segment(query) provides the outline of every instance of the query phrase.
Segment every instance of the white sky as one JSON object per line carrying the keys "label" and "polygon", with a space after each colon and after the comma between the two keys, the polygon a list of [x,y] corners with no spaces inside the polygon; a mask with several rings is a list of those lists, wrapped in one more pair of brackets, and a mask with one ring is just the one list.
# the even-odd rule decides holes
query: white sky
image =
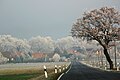
{"label": "white sky", "polygon": [[9,34],[19,38],[26,38],[28,39],[32,37],[33,36],[39,36],[37,35],[44,36],[50,36],[54,39],[56,39],[70,35],[70,30],[73,23],[78,17],[82,16],[83,12],[85,11],[94,9],[99,8],[105,6],[111,7],[115,6],[120,12],[120,0],[0,0],[0,35],[7,34]]}

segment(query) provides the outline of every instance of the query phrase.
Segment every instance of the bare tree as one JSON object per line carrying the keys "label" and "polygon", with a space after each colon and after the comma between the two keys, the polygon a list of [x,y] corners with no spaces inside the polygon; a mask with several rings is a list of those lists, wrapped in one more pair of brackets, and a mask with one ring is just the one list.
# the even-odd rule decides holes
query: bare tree
{"label": "bare tree", "polygon": [[71,31],[73,37],[85,39],[89,41],[91,40],[95,40],[99,42],[99,44],[103,47],[104,51],[104,55],[105,55],[108,62],[110,66],[110,69],[113,69],[113,61],[111,59],[107,50],[109,48],[109,44],[111,41],[118,40],[120,39],[120,13],[114,8],[103,7],[100,9],[96,9],[86,13],[85,12],[82,18],[77,19],[76,23],[74,23],[72,28]]}

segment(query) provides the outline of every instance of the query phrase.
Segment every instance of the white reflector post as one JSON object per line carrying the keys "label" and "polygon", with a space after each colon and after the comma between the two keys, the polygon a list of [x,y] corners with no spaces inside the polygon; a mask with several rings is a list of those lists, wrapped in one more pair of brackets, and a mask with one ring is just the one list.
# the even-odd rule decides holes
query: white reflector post
{"label": "white reflector post", "polygon": [[67,64],[66,66],[66,70],[68,68]]}
{"label": "white reflector post", "polygon": [[117,71],[119,71],[119,63],[117,63]]}
{"label": "white reflector post", "polygon": [[63,64],[63,71],[65,70],[64,66],[65,67]]}
{"label": "white reflector post", "polygon": [[48,78],[47,69],[45,65],[44,64],[44,68],[45,78]]}
{"label": "white reflector post", "polygon": [[105,64],[105,70],[107,70],[107,64]]}
{"label": "white reflector post", "polygon": [[59,72],[61,72],[61,66],[59,66]]}
{"label": "white reflector post", "polygon": [[55,65],[55,73],[57,73],[57,65]]}

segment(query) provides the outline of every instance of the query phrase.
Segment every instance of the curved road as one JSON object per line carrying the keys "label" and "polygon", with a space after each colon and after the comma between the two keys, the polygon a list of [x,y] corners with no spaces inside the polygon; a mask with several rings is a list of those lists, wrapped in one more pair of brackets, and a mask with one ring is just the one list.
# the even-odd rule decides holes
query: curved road
{"label": "curved road", "polygon": [[72,62],[72,65],[70,71],[68,73],[64,73],[64,75],[59,79],[62,80],[120,80],[120,72],[114,72],[110,71],[112,72],[105,71],[98,69],[92,68],[80,63],[81,62]]}

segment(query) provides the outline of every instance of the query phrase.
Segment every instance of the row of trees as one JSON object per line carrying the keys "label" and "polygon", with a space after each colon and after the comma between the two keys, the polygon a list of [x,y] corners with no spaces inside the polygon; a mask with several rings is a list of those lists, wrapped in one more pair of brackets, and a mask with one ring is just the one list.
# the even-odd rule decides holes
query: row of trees
{"label": "row of trees", "polygon": [[[20,62],[30,60],[32,59],[31,54],[34,53],[45,53],[46,56],[46,54],[50,55],[54,53],[57,53],[62,56],[66,56],[67,54],[67,52],[66,51],[70,49],[77,44],[77,46],[81,46],[80,43],[76,42],[76,40],[75,40],[70,36],[59,39],[55,41],[56,40],[54,40],[50,37],[40,37],[42,36],[32,37],[32,38],[28,40],[24,39],[20,39],[13,37],[10,35],[0,35],[0,50],[1,54],[8,55],[12,57],[10,58],[9,59],[11,63],[13,55],[14,56],[15,61]],[[4,57],[6,56],[2,56],[0,57]],[[83,45],[86,46],[86,45],[87,44]],[[2,60],[1,58],[0,62]],[[84,41],[83,44],[85,43]],[[8,54],[3,54],[6,53]]]}
{"label": "row of trees", "polygon": [[[68,56],[70,55],[68,53],[67,55],[67,50],[69,50],[74,47],[80,47],[84,49],[83,47],[91,48],[91,46],[89,44],[85,44],[87,43],[86,41],[76,42],[78,41],[74,39],[70,36],[65,37],[57,40],[56,41],[54,40],[50,37],[40,37],[42,36],[32,37],[32,38],[28,40],[24,39],[20,39],[13,37],[10,35],[0,35],[0,50],[1,54],[8,55],[12,57],[10,59],[9,57],[10,61],[11,63],[12,59],[13,56],[15,60],[15,62],[22,62],[27,61],[32,59],[31,54],[34,53],[45,53],[46,56],[46,54],[51,55],[53,55],[53,53],[57,53],[61,56],[67,57]],[[97,45],[95,44],[93,45],[92,43],[93,46],[92,47],[94,47]],[[0,56],[3,57],[7,57],[5,56]],[[94,41],[93,43],[95,43]],[[5,53],[7,54],[4,54]]]}
{"label": "row of trees", "polygon": [[25,53],[34,52],[38,52],[49,53],[53,53],[56,47],[60,49],[61,51],[61,52],[68,49],[72,48],[74,46],[87,46],[89,44],[85,44],[86,42],[87,41],[83,41],[82,44],[82,45],[81,44],[81,43],[76,42],[76,40],[75,40],[71,37],[70,36],[63,38],[59,39],[55,41],[50,37],[40,37],[42,36],[33,37],[29,40],[24,39],[20,39],[13,37],[10,35],[0,35],[0,52],[14,52],[16,51]]}

